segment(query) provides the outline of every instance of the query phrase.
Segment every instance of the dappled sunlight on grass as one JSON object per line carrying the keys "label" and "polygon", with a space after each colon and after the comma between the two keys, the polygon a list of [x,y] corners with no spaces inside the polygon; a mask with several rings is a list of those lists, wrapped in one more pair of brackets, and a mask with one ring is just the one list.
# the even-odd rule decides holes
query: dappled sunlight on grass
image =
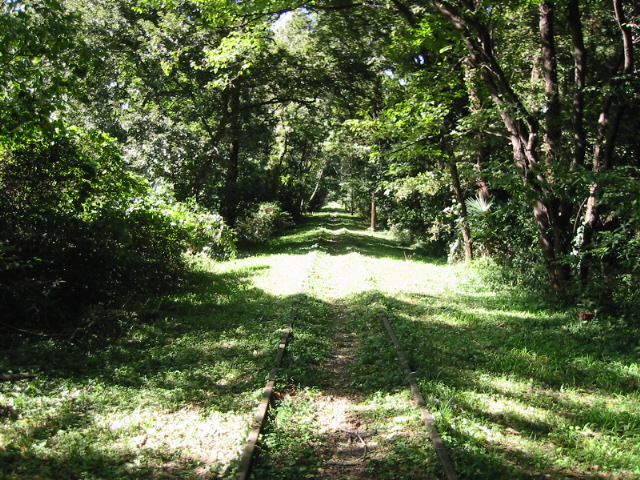
{"label": "dappled sunlight on grass", "polygon": [[[317,252],[313,251],[305,255],[291,255],[283,254],[270,256],[268,265],[260,274],[256,275],[252,278],[252,285],[270,295],[279,296],[295,295],[303,293],[309,272],[316,260]],[[253,260],[263,263],[266,259],[260,258],[248,259],[242,263],[250,266]]]}
{"label": "dappled sunlight on grass", "polygon": [[[412,359],[425,390],[439,414],[439,423],[454,444],[475,439],[477,450],[462,463],[470,462],[467,468],[488,468],[486,461],[496,470],[494,478],[528,478],[545,471],[554,478],[571,477],[576,469],[589,472],[590,465],[599,465],[598,473],[619,471],[606,478],[632,478],[640,442],[637,427],[639,411],[630,381],[637,385],[635,361],[624,378],[615,372],[623,364],[610,359],[595,361],[585,353],[589,348],[575,342],[563,327],[567,322],[566,316],[508,310],[491,310],[486,307],[463,309],[459,298],[448,305],[415,307],[415,298],[404,306],[392,301],[394,322],[406,322],[396,326],[406,344],[413,346]],[[608,432],[614,444],[624,444],[625,448],[616,450],[606,441],[598,451],[591,438],[584,434],[586,424],[591,430]],[[514,447],[531,459],[519,466],[517,462],[510,466]],[[613,413],[611,406],[611,391],[627,392],[616,397],[619,412]],[[612,432],[609,426],[613,417],[619,418],[618,431]],[[505,469],[501,474],[493,455],[498,455]],[[595,411],[601,412],[599,416],[587,414]],[[449,385],[443,391],[439,385]],[[432,303],[426,296],[424,302]]]}
{"label": "dappled sunlight on grass", "polygon": [[[242,426],[247,422],[244,416],[217,412],[205,413],[196,409],[190,408],[171,412],[159,412],[155,409],[137,410],[108,416],[98,420],[97,425],[107,429],[116,440],[113,445],[114,449],[132,454],[145,450],[172,453],[201,465],[229,464],[237,455],[237,446],[242,442],[244,435]],[[133,462],[125,466],[129,470],[134,470],[140,466]],[[163,468],[162,463],[155,468]],[[152,465],[147,464],[147,469]],[[210,448],[215,445],[215,449]]]}
{"label": "dappled sunlight on grass", "polygon": [[[352,406],[356,415],[376,425],[370,441],[383,446],[384,456],[374,458],[371,474],[381,475],[403,462],[415,469],[428,464],[423,477],[399,469],[397,478],[435,478],[434,457],[410,400],[404,376],[380,322],[383,315],[391,322],[462,477],[480,479],[577,478],[640,479],[640,363],[633,347],[638,344],[637,332],[627,331],[614,318],[582,322],[574,313],[549,308],[543,300],[516,290],[494,290],[476,271],[465,266],[433,262],[413,250],[400,247],[383,232],[369,232],[361,220],[342,213],[321,212],[264,249],[221,264],[194,258],[198,266],[190,276],[188,289],[156,303],[148,311],[115,313],[72,342],[54,338],[1,354],[1,371],[30,371],[37,375],[35,381],[0,384],[0,462],[10,466],[4,478],[81,478],[82,472],[93,471],[96,478],[115,479],[153,478],[158,471],[177,478],[230,478],[284,327],[293,327],[293,337],[281,371],[281,382],[292,390],[284,392],[280,423],[287,435],[271,437],[275,464],[287,467],[287,478],[301,478],[300,466],[316,472],[318,461],[309,446],[325,440],[307,429],[313,428],[313,398],[325,394],[331,379],[321,370],[332,345],[333,321],[349,322],[358,356],[350,367],[349,383],[361,399]],[[288,422],[296,413],[310,423]]]}

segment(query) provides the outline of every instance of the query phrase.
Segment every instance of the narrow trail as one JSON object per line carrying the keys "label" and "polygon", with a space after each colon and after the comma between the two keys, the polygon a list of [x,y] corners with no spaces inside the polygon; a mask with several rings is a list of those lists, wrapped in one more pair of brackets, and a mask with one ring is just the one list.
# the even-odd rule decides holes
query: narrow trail
{"label": "narrow trail", "polygon": [[352,386],[350,372],[355,356],[354,340],[355,333],[346,328],[338,307],[336,307],[334,338],[334,346],[330,356],[323,368],[327,374],[320,385],[324,394],[316,399],[316,416],[324,442],[320,450],[320,455],[323,459],[323,464],[318,473],[324,478],[366,478],[366,458],[372,446],[367,444],[370,428],[354,408],[362,399],[362,395]]}
{"label": "narrow trail", "polygon": [[[438,466],[428,437],[422,425],[391,344],[378,317],[373,313],[381,308],[374,300],[381,285],[386,289],[396,282],[394,278],[380,278],[377,268],[381,263],[404,263],[402,252],[393,245],[389,247],[396,259],[388,259],[378,253],[382,240],[344,216],[332,214],[326,217],[317,241],[297,259],[289,258],[287,278],[297,279],[297,295],[301,296],[302,307],[310,310],[313,318],[321,318],[318,337],[328,346],[313,368],[312,378],[306,377],[300,386],[295,382],[282,385],[283,395],[274,409],[253,480],[279,478],[346,480],[386,480],[390,478],[437,479]],[[294,323],[290,368],[305,369],[295,352],[296,344],[303,345],[305,338],[296,340],[296,327]]]}
{"label": "narrow trail", "polygon": [[[330,235],[328,252],[329,256],[316,274],[321,275],[325,295],[331,303],[333,348],[326,362],[322,367],[325,373],[320,385],[325,394],[316,399],[316,417],[324,442],[320,450],[323,464],[318,473],[322,478],[349,479],[369,478],[366,473],[366,462],[369,451],[373,446],[366,443],[371,429],[360,415],[354,410],[356,405],[363,400],[361,392],[354,388],[351,374],[356,355],[356,333],[350,328],[346,316],[346,307],[340,300],[346,290],[342,280],[345,276],[343,261],[335,252],[339,246],[341,239],[335,215],[332,215],[329,225]],[[368,285],[368,273],[364,266],[356,273],[360,278],[352,285]]]}

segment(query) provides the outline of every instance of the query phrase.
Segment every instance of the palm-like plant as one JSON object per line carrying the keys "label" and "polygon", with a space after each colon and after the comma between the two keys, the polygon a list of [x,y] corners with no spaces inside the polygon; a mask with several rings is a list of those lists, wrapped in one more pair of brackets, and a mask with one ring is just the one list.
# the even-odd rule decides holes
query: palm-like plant
{"label": "palm-like plant", "polygon": [[468,198],[465,202],[467,209],[468,215],[484,215],[489,212],[493,203],[490,199],[482,195],[477,195],[473,198]]}

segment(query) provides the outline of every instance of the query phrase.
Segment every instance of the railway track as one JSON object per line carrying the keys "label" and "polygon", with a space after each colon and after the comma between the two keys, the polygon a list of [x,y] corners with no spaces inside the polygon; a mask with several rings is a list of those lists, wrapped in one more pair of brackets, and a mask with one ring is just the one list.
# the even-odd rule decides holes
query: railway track
{"label": "railway track", "polygon": [[[347,253],[343,248],[341,235],[349,233],[333,217],[327,228],[328,239],[321,245],[308,275],[315,278],[313,282],[305,281],[299,295],[321,298],[330,306],[333,347],[322,364],[322,375],[317,382],[319,394],[304,400],[313,403],[315,426],[319,438],[312,444],[318,459],[315,464],[315,472],[308,472],[304,478],[343,479],[386,479],[372,467],[383,456],[392,452],[385,447],[387,441],[397,434],[396,430],[373,425],[361,406],[365,396],[359,388],[351,384],[353,367],[357,354],[357,335],[349,325],[347,307],[342,299],[346,296],[375,290],[377,280],[371,267],[363,257],[354,268],[352,261],[348,283],[344,281],[344,256],[359,256],[357,251]],[[395,368],[400,368],[413,397],[414,409],[422,420],[421,432],[404,432],[398,435],[423,435],[432,442],[439,465],[431,465],[428,473],[417,473],[413,478],[457,480],[458,476],[434,422],[433,416],[427,408],[408,362],[383,306],[378,305],[378,330],[388,337],[386,346],[397,358]],[[270,478],[263,473],[252,473],[256,455],[260,450],[261,431],[277,413],[279,402],[273,402],[276,387],[281,392],[296,387],[287,384],[287,378],[277,378],[289,342],[296,342],[294,326],[285,330],[278,346],[274,365],[264,390],[240,464],[237,480]],[[271,405],[272,413],[266,414]],[[315,291],[308,285],[316,285]]]}

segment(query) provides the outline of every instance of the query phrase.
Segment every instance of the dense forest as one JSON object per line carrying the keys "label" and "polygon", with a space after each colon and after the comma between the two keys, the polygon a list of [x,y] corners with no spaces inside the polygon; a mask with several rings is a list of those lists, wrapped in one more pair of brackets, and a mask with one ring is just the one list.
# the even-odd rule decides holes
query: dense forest
{"label": "dense forest", "polygon": [[4,0],[0,9],[0,320],[4,332],[74,329],[104,307],[119,308],[140,296],[178,285],[193,256],[229,259],[239,246],[263,242],[331,200],[371,219],[372,228],[389,229],[402,242],[451,261],[482,259],[495,280],[546,293],[551,298],[633,323],[640,300],[640,81],[638,75],[639,5],[629,0],[512,0],[494,3],[483,0],[235,0]]}

